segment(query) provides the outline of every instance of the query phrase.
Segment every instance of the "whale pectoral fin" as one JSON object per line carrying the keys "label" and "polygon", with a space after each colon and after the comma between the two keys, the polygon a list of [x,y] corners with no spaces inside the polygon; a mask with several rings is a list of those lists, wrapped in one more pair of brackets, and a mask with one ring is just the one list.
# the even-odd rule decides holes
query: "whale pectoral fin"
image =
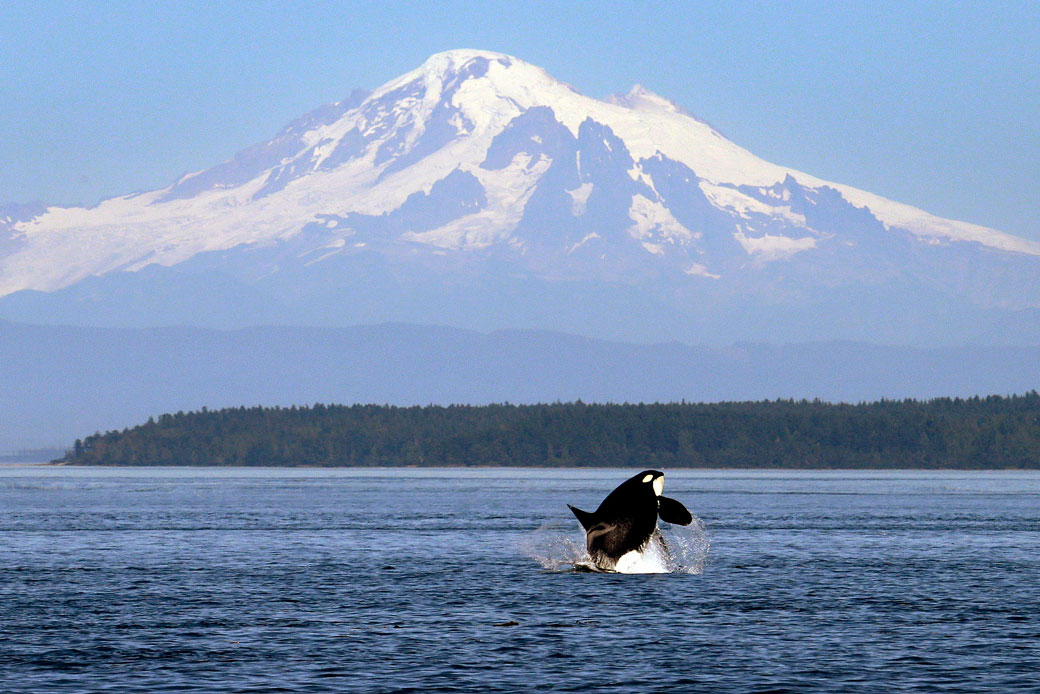
{"label": "whale pectoral fin", "polygon": [[590,527],[596,525],[595,515],[596,514],[584,511],[568,504],[568,507],[577,518],[585,530],[588,531]]}
{"label": "whale pectoral fin", "polygon": [[680,501],[662,496],[658,498],[659,504],[658,511],[660,519],[668,523],[679,525],[689,525],[693,519],[692,515]]}

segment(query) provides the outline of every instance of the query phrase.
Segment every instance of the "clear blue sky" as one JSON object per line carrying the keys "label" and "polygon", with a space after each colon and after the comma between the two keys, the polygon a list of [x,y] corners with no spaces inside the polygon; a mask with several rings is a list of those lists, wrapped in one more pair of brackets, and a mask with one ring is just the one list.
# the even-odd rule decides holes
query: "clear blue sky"
{"label": "clear blue sky", "polygon": [[92,203],[105,196],[164,186],[186,171],[205,168],[278,131],[292,118],[361,87],[372,88],[422,63],[432,52],[463,47],[498,50],[534,63],[593,97],[626,90],[636,81],[677,102],[762,158],[916,205],[940,215],[973,221],[1040,241],[1040,2],[786,2],[782,3],[476,2],[51,2],[0,2],[0,202]]}

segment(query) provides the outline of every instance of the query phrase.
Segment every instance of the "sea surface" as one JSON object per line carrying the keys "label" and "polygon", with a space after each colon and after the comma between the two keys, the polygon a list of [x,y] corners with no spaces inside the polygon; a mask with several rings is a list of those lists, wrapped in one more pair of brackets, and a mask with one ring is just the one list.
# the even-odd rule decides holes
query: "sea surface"
{"label": "sea surface", "polygon": [[677,549],[672,573],[631,575],[574,572],[572,559],[583,538],[565,503],[591,509],[633,470],[457,469],[115,469],[14,466],[0,468],[0,692],[360,692],[1040,692],[1040,474],[1033,472],[855,472],[667,471],[665,494],[683,501],[704,525],[664,529]]}

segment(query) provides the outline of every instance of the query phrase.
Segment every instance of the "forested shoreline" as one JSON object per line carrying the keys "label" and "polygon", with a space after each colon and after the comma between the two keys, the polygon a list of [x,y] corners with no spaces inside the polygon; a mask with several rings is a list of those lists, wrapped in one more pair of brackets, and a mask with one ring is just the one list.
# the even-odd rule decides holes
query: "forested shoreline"
{"label": "forested shoreline", "polygon": [[580,402],[527,405],[506,404],[398,407],[379,405],[316,405],[305,407],[244,407],[163,415],[137,427],[88,436],[56,463],[89,465],[340,466],[491,466],[836,469],[849,468],[1013,469],[1040,468],[1040,394],[1033,390],[1025,395],[842,404],[790,400],[718,403],[590,404]]}

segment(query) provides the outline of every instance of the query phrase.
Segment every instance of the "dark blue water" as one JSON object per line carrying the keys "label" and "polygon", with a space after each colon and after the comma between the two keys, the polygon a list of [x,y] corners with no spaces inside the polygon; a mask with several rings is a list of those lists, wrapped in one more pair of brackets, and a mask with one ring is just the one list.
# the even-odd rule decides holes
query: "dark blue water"
{"label": "dark blue water", "polygon": [[681,500],[704,521],[712,542],[702,574],[618,575],[546,571],[532,556],[552,552],[553,533],[580,535],[564,503],[591,508],[632,471],[75,469],[0,468],[0,690],[7,692],[387,692],[524,691],[625,692],[1040,692],[1040,475],[1033,473],[847,473],[669,472],[666,493]]}

